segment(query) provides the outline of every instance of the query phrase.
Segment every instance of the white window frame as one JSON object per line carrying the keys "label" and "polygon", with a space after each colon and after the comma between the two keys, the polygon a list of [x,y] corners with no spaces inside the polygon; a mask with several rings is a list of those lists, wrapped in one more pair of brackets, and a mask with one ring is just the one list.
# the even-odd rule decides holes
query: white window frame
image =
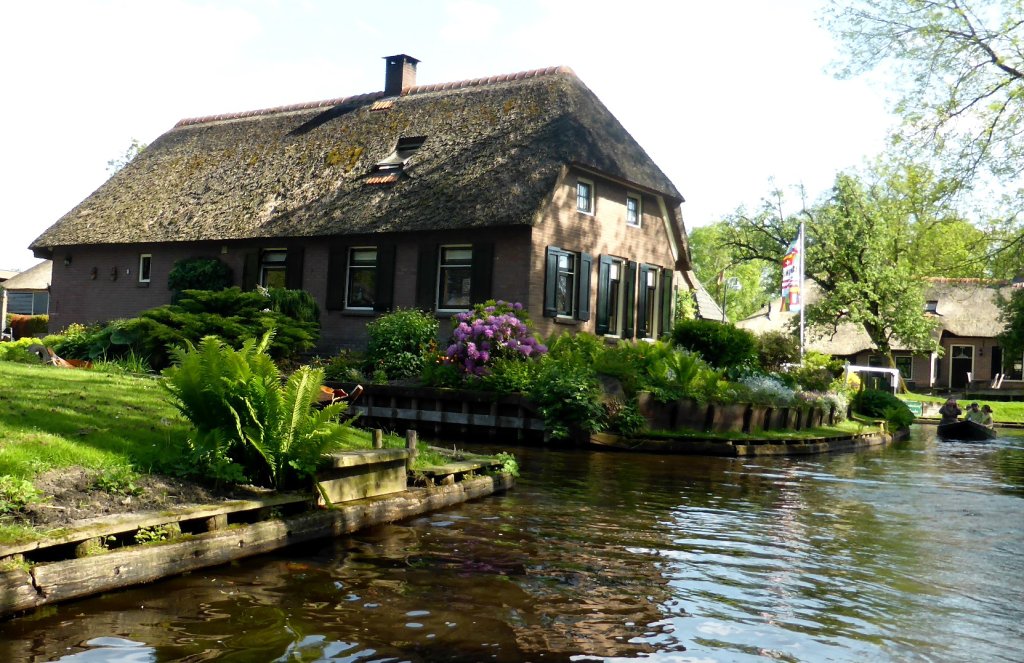
{"label": "white window frame", "polygon": [[[281,271],[287,277],[287,247],[276,247],[262,250],[259,255],[259,277],[258,281],[259,285],[265,288],[269,288],[267,281],[267,274],[271,271]],[[284,258],[280,263],[279,267],[276,262],[272,268],[269,268],[264,256],[273,253],[283,254]]]}
{"label": "white window frame", "polygon": [[646,283],[639,286],[647,289],[647,308],[651,313],[647,320],[647,336],[639,337],[643,340],[657,340],[662,332],[659,328],[660,324],[662,285],[662,277],[663,267],[648,264],[646,272],[648,282],[653,278],[653,287]]}
{"label": "white window frame", "polygon": [[472,297],[473,249],[472,244],[453,244],[439,246],[437,253],[437,275],[435,285],[435,294],[434,299],[435,311],[443,313],[454,313],[470,310],[474,304],[471,300],[466,307],[451,307],[442,305],[441,301],[442,287],[442,280],[444,276],[444,271],[446,266],[444,262],[444,254],[446,249],[461,249],[468,250],[470,254],[470,260],[468,265],[451,265],[448,267],[468,267],[470,274],[470,301]]}
{"label": "white window frame", "polygon": [[[371,269],[376,273],[379,268],[379,250],[377,246],[354,246],[348,248],[348,253],[346,257],[345,285],[344,294],[344,307],[346,310],[361,311],[374,311],[374,306],[357,306],[349,304],[349,295],[353,268],[360,269]],[[362,265],[357,266],[353,265],[353,256],[356,251],[366,251],[372,249],[375,253],[374,266]],[[375,288],[376,286],[376,279],[377,275],[375,273]],[[375,301],[377,293],[375,291],[374,296]]]}
{"label": "white window frame", "polygon": [[[577,178],[574,190],[576,202],[575,203],[575,208],[577,212],[592,216],[596,214],[596,188],[593,181],[585,178]],[[581,183],[589,188],[589,209],[581,209],[579,205],[580,197],[580,187]]]}
{"label": "white window frame", "polygon": [[[149,253],[139,254],[138,273],[138,283],[150,283],[152,275],[152,254]],[[148,262],[148,269],[144,269],[144,265]]]}
{"label": "white window frame", "polygon": [[[641,228],[642,226],[643,209],[642,196],[629,190],[626,194],[625,208],[626,212],[626,224],[628,227]],[[636,223],[630,222],[629,217],[630,212],[629,207],[629,200],[635,200],[637,204],[636,213],[637,211]]]}
{"label": "white window frame", "polygon": [[[624,277],[628,262],[625,258],[612,257],[609,266],[609,275],[608,310],[609,320],[608,331],[604,336],[614,338],[621,338],[624,327],[624,312],[625,288]],[[620,272],[617,279],[612,278],[612,269]],[[615,306],[612,308],[612,296],[613,292],[615,296]],[[611,323],[614,319],[615,324]]]}

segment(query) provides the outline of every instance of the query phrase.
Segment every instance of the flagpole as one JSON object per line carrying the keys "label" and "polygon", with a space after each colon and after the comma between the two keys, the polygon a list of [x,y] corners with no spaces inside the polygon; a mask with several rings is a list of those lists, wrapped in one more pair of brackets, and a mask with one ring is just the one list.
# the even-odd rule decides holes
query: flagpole
{"label": "flagpole", "polygon": [[801,216],[799,234],[799,254],[800,270],[799,274],[800,314],[800,351],[801,365],[803,362],[805,348],[804,313],[807,301],[807,295],[804,282],[805,266],[805,227],[803,218]]}

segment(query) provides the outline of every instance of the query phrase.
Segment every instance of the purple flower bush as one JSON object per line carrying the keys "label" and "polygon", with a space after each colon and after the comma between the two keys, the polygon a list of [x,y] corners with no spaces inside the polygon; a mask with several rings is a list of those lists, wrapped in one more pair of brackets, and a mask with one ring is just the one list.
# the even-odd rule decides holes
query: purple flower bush
{"label": "purple flower bush", "polygon": [[472,311],[457,314],[450,344],[446,352],[447,359],[466,375],[483,376],[488,374],[490,364],[497,359],[518,359],[522,360],[540,356],[548,349],[535,338],[529,326],[528,318],[520,303],[510,303],[499,301],[476,305]]}

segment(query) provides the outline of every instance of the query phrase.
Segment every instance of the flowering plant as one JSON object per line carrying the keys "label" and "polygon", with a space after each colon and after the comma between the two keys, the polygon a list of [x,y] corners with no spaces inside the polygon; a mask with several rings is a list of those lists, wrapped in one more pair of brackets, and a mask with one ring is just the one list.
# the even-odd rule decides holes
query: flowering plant
{"label": "flowering plant", "polygon": [[536,339],[528,324],[528,319],[521,303],[509,303],[498,300],[476,305],[473,310],[457,314],[450,344],[446,352],[447,357],[467,375],[482,376],[488,374],[488,365],[496,359],[526,359],[544,354],[548,349]]}

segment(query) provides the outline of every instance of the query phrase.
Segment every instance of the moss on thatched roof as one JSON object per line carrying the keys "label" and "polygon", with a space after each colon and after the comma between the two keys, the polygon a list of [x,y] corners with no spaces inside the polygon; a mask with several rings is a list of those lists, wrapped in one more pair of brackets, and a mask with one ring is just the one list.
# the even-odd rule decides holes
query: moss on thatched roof
{"label": "moss on thatched roof", "polygon": [[[590,90],[567,68],[554,68],[513,75],[406,89],[391,105],[381,103],[383,92],[239,114],[182,120],[31,244],[38,254],[62,245],[345,235],[361,233],[530,225],[565,165],[575,163],[661,193],[678,203],[683,199],[675,187]],[[374,165],[392,154],[400,137],[426,137],[395,182],[372,180]]]}

